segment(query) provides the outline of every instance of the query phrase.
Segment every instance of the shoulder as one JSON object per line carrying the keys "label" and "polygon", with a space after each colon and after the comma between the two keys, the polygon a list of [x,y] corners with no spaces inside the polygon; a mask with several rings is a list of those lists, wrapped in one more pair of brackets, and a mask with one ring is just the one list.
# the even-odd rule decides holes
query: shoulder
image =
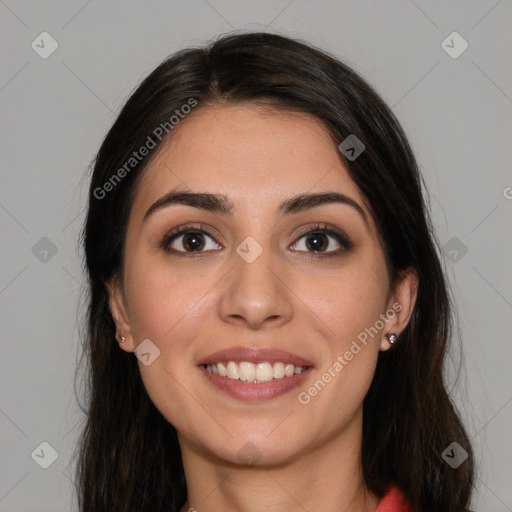
{"label": "shoulder", "polygon": [[381,500],[375,512],[416,512],[408,502],[400,488],[392,484],[387,490]]}

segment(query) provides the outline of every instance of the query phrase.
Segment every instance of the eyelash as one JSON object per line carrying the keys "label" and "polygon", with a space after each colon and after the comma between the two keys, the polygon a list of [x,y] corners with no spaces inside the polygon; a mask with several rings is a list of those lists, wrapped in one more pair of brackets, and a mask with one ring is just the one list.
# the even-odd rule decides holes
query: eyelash
{"label": "eyelash", "polygon": [[[300,234],[293,245],[297,245],[297,242],[308,235],[319,234],[327,236],[331,236],[340,244],[341,248],[333,251],[325,252],[307,252],[307,257],[318,258],[333,257],[349,251],[353,248],[353,244],[345,233],[329,228],[327,224],[319,224],[312,228],[309,228]],[[160,244],[160,247],[166,252],[175,255],[195,258],[204,256],[207,251],[200,252],[196,251],[191,252],[169,249],[169,245],[180,236],[189,233],[195,233],[208,236],[218,244],[215,240],[214,236],[206,229],[201,225],[186,225],[177,228],[166,234]],[[304,251],[295,251],[298,252],[306,252]]]}

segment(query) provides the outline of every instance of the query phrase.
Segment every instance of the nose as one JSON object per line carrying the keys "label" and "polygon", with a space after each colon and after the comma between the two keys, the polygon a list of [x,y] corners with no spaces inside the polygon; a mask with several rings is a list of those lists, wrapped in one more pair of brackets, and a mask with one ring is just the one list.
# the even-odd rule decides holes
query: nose
{"label": "nose", "polygon": [[242,326],[255,330],[270,327],[275,328],[289,322],[292,317],[293,311],[290,268],[286,266],[286,262],[279,262],[278,257],[273,257],[269,249],[265,249],[254,261],[248,262],[237,253],[233,254],[234,264],[224,281],[224,286],[219,305],[219,313],[223,321],[238,326]]}

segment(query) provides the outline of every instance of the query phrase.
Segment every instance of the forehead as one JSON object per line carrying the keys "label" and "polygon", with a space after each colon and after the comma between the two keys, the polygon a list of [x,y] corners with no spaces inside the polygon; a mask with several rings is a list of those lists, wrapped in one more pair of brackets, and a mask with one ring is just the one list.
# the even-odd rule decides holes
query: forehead
{"label": "forehead", "polygon": [[148,167],[137,192],[134,207],[145,207],[170,190],[177,187],[187,190],[218,193],[228,196],[238,212],[262,205],[270,209],[292,195],[309,192],[337,191],[354,198],[367,211],[359,190],[348,174],[333,140],[321,121],[309,114],[252,105],[213,105],[199,109],[190,115],[177,126]]}

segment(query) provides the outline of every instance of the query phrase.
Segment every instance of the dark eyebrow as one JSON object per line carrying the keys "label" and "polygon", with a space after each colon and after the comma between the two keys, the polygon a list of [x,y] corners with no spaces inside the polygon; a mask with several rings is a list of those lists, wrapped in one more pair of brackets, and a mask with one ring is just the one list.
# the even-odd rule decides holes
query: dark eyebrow
{"label": "dark eyebrow", "polygon": [[231,216],[234,210],[233,206],[226,197],[221,195],[208,193],[195,193],[183,191],[175,191],[173,190],[163,196],[150,206],[144,215],[144,220],[157,211],[163,208],[176,204],[186,205],[213,212]]}
{"label": "dark eyebrow", "polygon": [[[149,207],[144,216],[144,220],[157,211],[166,207],[176,204],[191,206],[200,209],[210,211],[224,215],[232,216],[234,211],[234,207],[226,197],[222,195],[207,193],[199,193],[173,190],[163,196]],[[367,217],[363,209],[356,201],[345,195],[337,192],[324,192],[318,193],[299,194],[284,201],[279,207],[277,211],[278,217],[288,214],[297,213],[312,208],[334,203],[348,205],[355,209],[362,217],[365,223],[369,226]]]}
{"label": "dark eyebrow", "polygon": [[356,210],[362,217],[365,223],[369,226],[367,217],[363,209],[356,201],[345,195],[337,192],[324,192],[320,193],[301,194],[288,199],[281,204],[278,209],[278,216],[300,212],[312,208],[328,204],[342,204],[350,206]]}

